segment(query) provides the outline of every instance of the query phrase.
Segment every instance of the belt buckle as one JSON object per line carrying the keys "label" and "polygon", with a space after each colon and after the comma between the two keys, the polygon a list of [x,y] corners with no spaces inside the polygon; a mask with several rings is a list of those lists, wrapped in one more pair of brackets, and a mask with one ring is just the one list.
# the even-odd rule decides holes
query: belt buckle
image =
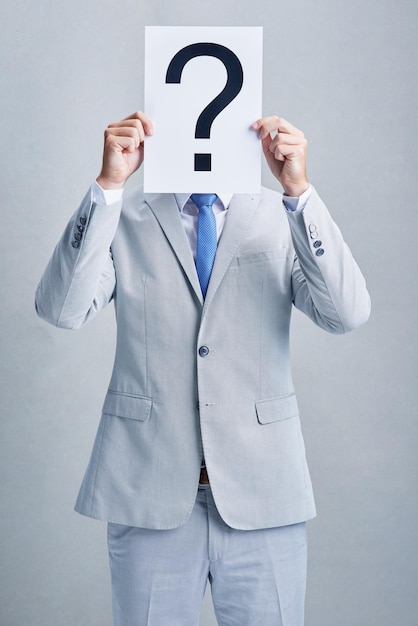
{"label": "belt buckle", "polygon": [[209,480],[208,473],[206,467],[201,467],[200,473],[200,477],[199,482],[201,484],[207,485],[209,484]]}

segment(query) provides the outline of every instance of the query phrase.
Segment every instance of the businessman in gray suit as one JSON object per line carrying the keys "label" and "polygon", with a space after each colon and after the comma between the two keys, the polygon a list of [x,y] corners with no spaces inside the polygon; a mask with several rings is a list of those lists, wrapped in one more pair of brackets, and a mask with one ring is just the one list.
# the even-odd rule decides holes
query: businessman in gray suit
{"label": "businessman in gray suit", "polygon": [[[37,314],[58,327],[78,329],[113,300],[117,319],[117,345],[114,366],[92,455],[75,505],[79,513],[107,521],[115,626],[196,626],[207,581],[211,583],[216,616],[221,626],[303,626],[306,567],[306,521],[316,514],[290,369],[289,327],[292,304],[305,313],[319,326],[332,333],[345,333],[366,322],[371,305],[362,275],[330,214],[306,178],[306,141],[302,132],[285,120],[275,116],[262,118],[251,126],[259,136],[268,165],[285,190],[283,195],[264,188],[256,195],[213,194],[203,207],[199,194],[144,194],[140,188],[123,195],[124,183],[143,161],[145,135],[152,141],[153,125],[146,113],[138,112],[106,128],[102,171],[67,226],[42,277],[36,296]],[[216,255],[203,279],[198,269],[205,244],[201,236],[204,210],[214,229]]]}

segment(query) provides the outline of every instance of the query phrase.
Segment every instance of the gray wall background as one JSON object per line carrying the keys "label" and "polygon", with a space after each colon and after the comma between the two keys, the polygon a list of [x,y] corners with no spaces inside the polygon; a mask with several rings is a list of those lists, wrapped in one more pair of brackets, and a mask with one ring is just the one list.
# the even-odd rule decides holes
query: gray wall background
{"label": "gray wall background", "polygon": [[[140,3],[136,0],[74,0],[67,2],[17,0],[0,6],[1,42],[1,258],[1,307],[0,536],[0,623],[5,626],[111,626],[111,614],[105,524],[73,514],[72,506],[87,462],[111,368],[114,346],[114,321],[111,306],[94,323],[75,333],[49,327],[35,317],[32,300],[38,279],[66,222],[100,167],[103,127],[142,106],[143,25],[264,25],[264,113],[279,113],[304,130],[310,142],[309,175],[339,224],[367,278],[373,302],[373,315],[367,327],[345,337],[328,336],[296,313],[292,331],[294,372],[319,514],[309,525],[310,555],[306,626],[417,625],[417,398],[417,255],[416,146],[418,5],[415,0],[310,0],[242,2],[225,0]],[[215,625],[209,596],[205,598],[200,626]],[[274,179],[264,170],[264,184],[275,187]]]}

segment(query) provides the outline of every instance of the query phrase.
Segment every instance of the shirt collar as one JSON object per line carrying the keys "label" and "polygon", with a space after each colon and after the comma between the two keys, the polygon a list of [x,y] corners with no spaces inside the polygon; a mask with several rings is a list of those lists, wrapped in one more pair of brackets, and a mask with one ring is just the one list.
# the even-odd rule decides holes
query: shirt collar
{"label": "shirt collar", "polygon": [[[234,194],[223,193],[218,195],[218,199],[216,201],[216,208],[220,211],[227,210]],[[191,193],[175,193],[175,198],[180,212],[183,212],[184,208],[188,201],[190,197]]]}

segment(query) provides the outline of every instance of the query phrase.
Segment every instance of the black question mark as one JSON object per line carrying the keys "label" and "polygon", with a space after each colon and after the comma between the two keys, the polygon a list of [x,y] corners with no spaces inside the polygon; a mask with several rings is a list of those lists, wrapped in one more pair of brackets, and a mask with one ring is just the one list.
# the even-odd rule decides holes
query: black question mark
{"label": "black question mark", "polygon": [[[224,88],[206,107],[201,113],[196,123],[195,138],[210,138],[211,127],[214,120],[224,108],[228,106],[241,90],[243,82],[243,71],[241,63],[235,53],[225,46],[219,44],[202,42],[189,45],[177,52],[170,62],[166,74],[166,83],[180,83],[183,69],[188,61],[199,56],[209,56],[218,58],[225,66],[227,73],[227,81]],[[194,171],[211,171],[211,153],[199,153],[194,155]]]}

